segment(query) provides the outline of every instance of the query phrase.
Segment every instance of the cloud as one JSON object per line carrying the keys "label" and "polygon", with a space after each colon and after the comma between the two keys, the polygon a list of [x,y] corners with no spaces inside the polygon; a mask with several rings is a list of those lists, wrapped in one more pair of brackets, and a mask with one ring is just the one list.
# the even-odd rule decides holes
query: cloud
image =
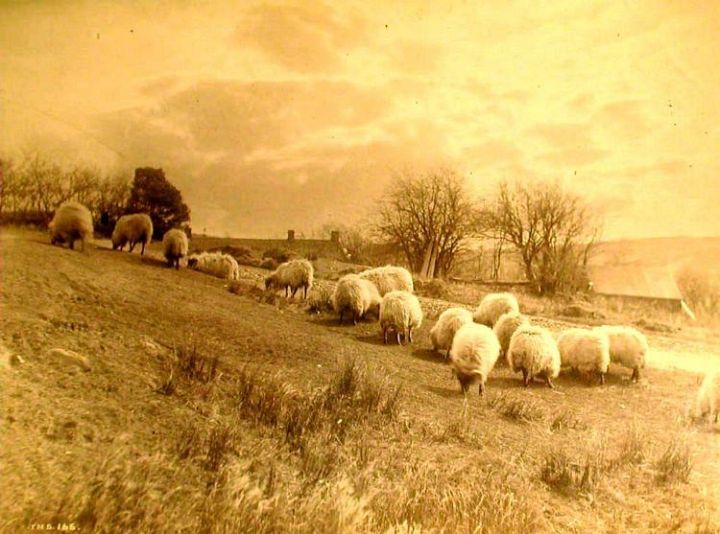
{"label": "cloud", "polygon": [[171,181],[180,188],[193,211],[193,224],[215,232],[257,236],[276,235],[290,227],[307,231],[325,221],[352,222],[363,216],[381,194],[394,171],[407,168],[415,169],[443,161],[445,143],[441,125],[431,120],[413,119],[391,120],[392,103],[384,97],[384,88],[365,88],[342,82],[270,82],[253,84],[223,81],[207,81],[169,95],[151,107],[135,108],[104,114],[95,120],[95,134],[127,155],[127,164],[132,167],[147,165],[162,167]]}
{"label": "cloud", "polygon": [[306,73],[327,72],[341,68],[343,54],[362,44],[364,37],[365,23],[361,17],[353,13],[343,15],[328,4],[321,2],[315,2],[310,4],[282,5],[263,4],[249,9],[245,12],[235,31],[234,38],[237,45],[254,47],[278,63],[294,71]]}
{"label": "cloud", "polygon": [[589,165],[597,162],[605,158],[609,155],[608,151],[590,147],[577,146],[542,154],[537,158],[551,164],[569,167],[579,167]]}
{"label": "cloud", "polygon": [[522,153],[513,143],[499,139],[493,139],[470,147],[465,150],[464,157],[468,162],[478,168],[483,168],[501,163],[508,164],[519,164],[522,158]]}
{"label": "cloud", "polygon": [[591,145],[590,125],[579,123],[547,123],[536,125],[527,131],[532,135],[540,138],[552,147],[567,150],[571,148]]}
{"label": "cloud", "polygon": [[192,147],[202,151],[228,151],[242,158],[255,150],[277,147],[298,142],[309,136],[326,130],[331,137],[330,129],[357,128],[377,120],[384,115],[390,105],[380,89],[365,88],[346,82],[319,81],[298,81],[249,83],[228,81],[206,81],[167,96],[148,112],[149,119],[168,124],[175,132],[184,131],[189,136]]}
{"label": "cloud", "polygon": [[642,101],[630,99],[631,100],[621,100],[604,104],[595,114],[593,120],[607,129],[613,135],[621,135],[625,137],[635,139],[647,136],[651,130],[650,122],[644,110]]}

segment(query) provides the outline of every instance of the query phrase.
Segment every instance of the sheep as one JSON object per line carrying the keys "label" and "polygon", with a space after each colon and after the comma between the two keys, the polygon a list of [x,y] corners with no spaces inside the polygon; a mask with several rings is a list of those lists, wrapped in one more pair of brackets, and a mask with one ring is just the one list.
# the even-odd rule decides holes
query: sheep
{"label": "sheep", "polygon": [[403,290],[395,290],[385,294],[381,301],[380,308],[379,318],[383,336],[383,342],[387,344],[389,330],[395,330],[398,345],[401,345],[401,334],[405,337],[408,342],[412,344],[413,338],[413,328],[417,328],[421,326],[423,318],[422,310],[418,298],[411,293]]}
{"label": "sheep", "polygon": [[82,245],[81,250],[84,252],[87,243],[92,239],[93,233],[93,222],[91,214],[87,207],[80,203],[75,201],[68,201],[59,206],[55,213],[53,218],[49,225],[49,229],[51,237],[51,244],[68,243],[70,249],[74,249],[74,241],[81,240]]}
{"label": "sheep", "polygon": [[549,388],[554,388],[551,379],[558,377],[561,361],[559,351],[555,340],[549,331],[543,327],[531,325],[524,325],[519,327],[511,337],[507,355],[508,363],[514,372],[523,371],[523,383],[526,388],[536,375],[543,376]]}
{"label": "sheep", "polygon": [[515,296],[510,293],[490,293],[484,297],[473,314],[473,319],[476,323],[483,324],[492,328],[502,314],[510,312],[515,312],[519,313],[519,305]]}
{"label": "sheep", "polygon": [[237,262],[233,256],[220,252],[215,252],[211,253],[203,252],[204,253],[190,255],[188,259],[188,267],[201,272],[220,278],[235,280],[239,280],[239,267]]}
{"label": "sheep", "polygon": [[529,324],[529,319],[525,316],[514,311],[510,311],[500,316],[493,328],[501,347],[501,356],[507,355],[510,340],[514,332],[521,326]]}
{"label": "sheep", "polygon": [[408,270],[401,267],[387,265],[385,266],[366,270],[360,273],[359,276],[372,282],[376,285],[381,296],[391,291],[398,290],[403,290],[412,293],[414,289],[412,276]]}
{"label": "sheep", "polygon": [[462,392],[465,393],[474,382],[479,382],[479,394],[483,395],[485,388],[485,383],[499,356],[500,350],[500,345],[493,331],[486,326],[469,322],[462,325],[455,335],[450,352],[450,363],[453,367],[453,371],[459,382]]}
{"label": "sheep", "polygon": [[693,412],[694,418],[701,418],[710,415],[717,424],[720,413],[720,372],[712,370],[708,372],[705,376],[701,385],[698,391]]}
{"label": "sheep", "polygon": [[442,312],[437,321],[430,332],[431,343],[434,351],[439,350],[446,350],[445,359],[448,360],[453,340],[456,333],[461,326],[472,321],[472,313],[466,309],[457,307],[453,307]]}
{"label": "sheep", "polygon": [[188,238],[184,231],[180,229],[170,229],[164,234],[162,242],[164,255],[168,262],[169,267],[175,266],[178,270],[180,266],[180,259],[186,256],[188,252]]}
{"label": "sheep", "polygon": [[577,371],[584,373],[595,372],[599,373],[601,385],[605,383],[605,377],[610,361],[610,348],[607,336],[599,332],[583,328],[571,328],[562,332],[558,338],[557,344],[560,352],[562,366],[568,366]]}
{"label": "sheep", "polygon": [[595,330],[604,334],[608,337],[611,362],[620,364],[633,370],[630,381],[637,382],[640,377],[640,369],[645,368],[645,360],[648,349],[648,343],[646,337],[640,332],[634,328],[627,326],[606,326],[596,327]]}
{"label": "sheep", "polygon": [[310,261],[303,259],[297,259],[283,263],[277,267],[275,271],[265,278],[265,284],[266,290],[274,288],[284,288],[286,299],[288,296],[288,291],[291,290],[291,296],[294,297],[298,289],[302,287],[304,292],[304,298],[307,299],[307,296],[313,285],[314,269]]}
{"label": "sheep", "polygon": [[381,298],[376,286],[371,282],[361,278],[354,274],[350,274],[341,278],[336,285],[332,297],[332,302],[333,308],[339,315],[339,320],[342,325],[344,313],[350,312],[354,324],[356,325],[359,319],[364,317],[369,313],[373,313],[378,317]]}
{"label": "sheep", "polygon": [[144,255],[144,251],[147,244],[151,243],[153,232],[153,224],[151,218],[146,214],[140,212],[135,214],[123,215],[117,222],[113,231],[111,238],[113,250],[123,250],[126,243],[129,243],[129,252],[132,252],[136,243],[141,242],[141,255]]}

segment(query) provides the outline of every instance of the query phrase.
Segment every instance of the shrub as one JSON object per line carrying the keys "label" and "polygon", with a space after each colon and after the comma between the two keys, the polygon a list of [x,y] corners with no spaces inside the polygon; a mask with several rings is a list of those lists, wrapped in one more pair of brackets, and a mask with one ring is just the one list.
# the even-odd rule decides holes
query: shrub
{"label": "shrub", "polygon": [[262,259],[271,258],[278,263],[283,263],[296,256],[296,254],[291,251],[286,249],[276,248],[272,248],[263,252]]}
{"label": "shrub", "polygon": [[271,258],[265,258],[260,262],[259,267],[270,270],[274,270],[278,267],[279,263],[275,259]]}
{"label": "shrub", "polygon": [[414,279],[414,286],[417,294],[426,297],[446,300],[450,300],[452,297],[449,284],[441,279],[434,279],[427,281],[419,279]]}

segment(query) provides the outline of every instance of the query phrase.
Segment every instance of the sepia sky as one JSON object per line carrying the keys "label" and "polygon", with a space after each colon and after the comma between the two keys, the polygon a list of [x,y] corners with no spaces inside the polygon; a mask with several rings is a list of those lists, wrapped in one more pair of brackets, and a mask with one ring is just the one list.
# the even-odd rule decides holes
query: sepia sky
{"label": "sepia sky", "polygon": [[394,171],[447,165],[466,175],[473,194],[482,199],[502,179],[557,179],[584,193],[605,214],[604,238],[720,234],[720,1],[568,1],[328,2],[314,1],[279,3],[184,1],[77,2],[73,1],[0,2],[0,152],[36,151],[69,163],[81,162],[129,172],[136,166],[161,166],[191,206],[193,231],[236,236],[280,236],[288,227],[306,233],[326,222],[352,223],[367,220]]}

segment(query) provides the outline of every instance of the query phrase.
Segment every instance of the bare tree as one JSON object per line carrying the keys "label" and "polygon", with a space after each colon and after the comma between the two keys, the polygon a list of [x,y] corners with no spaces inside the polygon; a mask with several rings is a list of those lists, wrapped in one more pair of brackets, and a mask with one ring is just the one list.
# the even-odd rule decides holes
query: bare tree
{"label": "bare tree", "polygon": [[539,293],[552,293],[559,290],[573,290],[583,285],[583,277],[589,254],[598,234],[598,228],[593,222],[592,215],[587,204],[581,197],[562,188],[559,183],[544,183],[529,185],[517,182],[513,185],[502,183],[499,188],[496,205],[489,212],[493,220],[492,225],[500,235],[517,249],[521,257],[526,277],[535,287]]}
{"label": "bare tree", "polygon": [[446,274],[450,271],[463,240],[470,232],[474,223],[472,209],[462,179],[450,170],[443,169],[416,175],[408,172],[395,176],[386,198],[380,207],[376,231],[381,238],[395,244],[402,250],[411,269],[422,277],[431,278]]}

